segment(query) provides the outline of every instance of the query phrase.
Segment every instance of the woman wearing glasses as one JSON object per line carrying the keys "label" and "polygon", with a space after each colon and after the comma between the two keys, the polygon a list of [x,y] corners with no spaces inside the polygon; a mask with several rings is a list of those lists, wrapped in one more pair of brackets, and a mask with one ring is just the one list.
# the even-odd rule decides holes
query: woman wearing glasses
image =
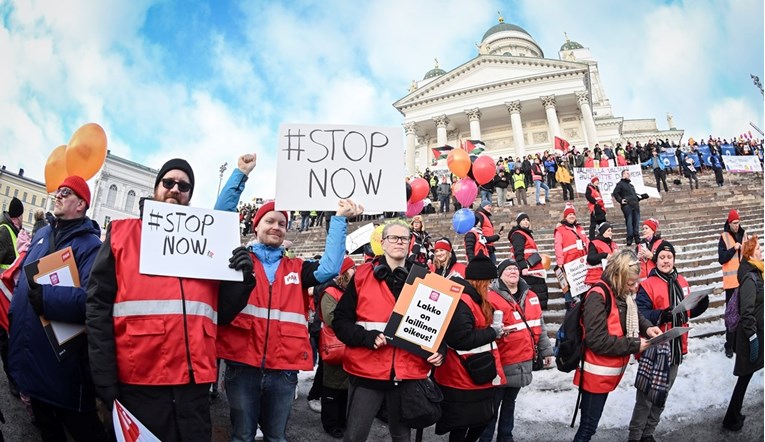
{"label": "woman wearing glasses", "polygon": [[577,368],[574,379],[574,385],[581,385],[581,413],[580,424],[573,442],[589,441],[595,433],[609,393],[617,387],[626,368],[630,355],[640,353],[648,347],[648,342],[641,335],[651,337],[661,334],[661,330],[653,325],[639,313],[634,297],[639,285],[639,263],[635,254],[628,250],[620,250],[611,256],[601,278],[585,295],[582,307],[582,320],[584,332],[584,370]]}
{"label": "woman wearing glasses", "polygon": [[400,402],[397,385],[393,380],[426,379],[432,367],[441,365],[444,356],[437,353],[426,359],[402,349],[394,348],[388,344],[383,332],[397,299],[403,288],[412,263],[407,261],[409,249],[410,227],[402,221],[391,221],[383,227],[382,236],[383,255],[359,266],[334,311],[333,327],[336,335],[346,346],[342,368],[349,374],[348,413],[344,441],[362,441],[368,438],[372,423],[383,401],[387,404],[389,430],[392,440],[409,441],[412,430],[401,421]]}

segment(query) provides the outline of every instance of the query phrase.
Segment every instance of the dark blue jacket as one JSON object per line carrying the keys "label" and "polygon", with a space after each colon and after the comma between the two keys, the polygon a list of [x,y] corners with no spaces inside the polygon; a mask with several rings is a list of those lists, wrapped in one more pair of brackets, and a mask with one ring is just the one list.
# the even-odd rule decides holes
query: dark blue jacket
{"label": "dark blue jacket", "polygon": [[[10,312],[9,353],[8,357],[11,375],[18,385],[19,391],[41,401],[71,410],[82,411],[95,409],[95,395],[88,360],[86,338],[83,334],[73,339],[81,341],[76,348],[64,354],[61,361],[58,360],[44,331],[38,315],[33,310],[28,297],[29,285],[26,277],[22,274],[12,298]],[[86,290],[91,268],[101,244],[99,227],[95,222],[86,217],[80,221],[57,221],[55,227],[47,226],[39,230],[33,238],[22,267],[50,254],[50,242],[54,244],[53,250],[61,250],[71,245],[75,258],[80,280],[80,288],[43,285],[43,312],[46,319],[84,325]]]}

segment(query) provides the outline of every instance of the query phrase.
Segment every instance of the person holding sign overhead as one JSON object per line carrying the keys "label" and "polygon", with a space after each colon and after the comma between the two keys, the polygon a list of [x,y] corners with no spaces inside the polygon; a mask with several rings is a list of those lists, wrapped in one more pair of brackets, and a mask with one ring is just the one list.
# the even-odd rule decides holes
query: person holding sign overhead
{"label": "person holding sign overhead", "polygon": [[[86,286],[89,281],[90,272],[100,246],[100,230],[97,223],[85,216],[91,197],[90,188],[80,176],[69,176],[57,188],[53,213],[55,222],[37,231],[23,264],[27,277],[21,277],[12,297],[9,315],[10,321],[9,363],[11,375],[17,383],[20,392],[30,397],[36,424],[44,441],[66,440],[66,432],[77,441],[106,440],[106,431],[96,412],[95,393],[89,367],[85,333],[73,338],[60,360],[42,326],[40,316],[48,320],[83,325],[85,321]],[[69,277],[75,284],[66,284],[63,272],[52,273],[46,283],[36,283],[27,270],[26,266],[34,266],[41,258],[70,247],[73,254],[79,279],[74,274]]]}
{"label": "person holding sign overhead", "polygon": [[[87,288],[86,321],[91,368],[98,395],[110,409],[116,399],[161,441],[208,440],[212,437],[209,395],[210,385],[217,381],[216,338],[218,327],[229,323],[245,307],[247,296],[255,284],[252,261],[245,248],[239,247],[232,252],[229,267],[243,273],[243,281],[223,281],[143,274],[139,272],[144,213],[141,199],[141,217],[112,221],[108,227],[105,240],[95,260]],[[188,207],[194,190],[194,172],[187,161],[176,158],[166,162],[156,176],[153,201]]]}
{"label": "person holding sign overhead", "polygon": [[383,255],[359,266],[337,305],[334,313],[333,328],[338,338],[347,345],[342,366],[350,376],[347,423],[344,440],[349,442],[364,441],[368,438],[372,423],[383,401],[387,404],[389,432],[393,441],[410,441],[412,430],[401,421],[400,401],[397,380],[427,379],[432,366],[439,366],[443,361],[443,354],[435,353],[426,359],[408,351],[388,345],[383,331],[406,281],[408,273],[414,264],[406,261],[410,234],[409,226],[405,222],[397,220],[386,224],[382,232],[382,243]]}
{"label": "person holding sign overhead", "polygon": [[441,418],[436,425],[435,431],[438,435],[449,433],[449,442],[477,441],[494,415],[494,387],[506,383],[498,348],[494,341],[508,334],[510,330],[505,330],[502,321],[494,321],[494,308],[490,300],[489,284],[497,277],[497,268],[489,257],[481,253],[468,264],[464,279],[455,275],[451,279],[464,287],[459,303],[445,335],[445,341],[448,347],[444,364],[435,370],[435,381],[440,386],[444,396]]}
{"label": "person holding sign overhead", "polygon": [[[298,370],[312,371],[314,366],[307,325],[309,299],[307,289],[328,281],[339,274],[345,251],[347,218],[361,214],[364,209],[350,200],[339,200],[337,213],[331,219],[324,252],[320,261],[305,261],[285,256],[283,247],[289,213],[275,210],[275,201],[268,201],[260,207],[252,220],[257,242],[248,248],[254,262],[254,273],[257,283],[248,300],[245,308],[230,324],[220,329],[218,337],[218,356],[226,362],[225,384],[230,407],[233,441],[253,441],[259,424],[266,441],[285,441],[287,424],[297,384]],[[256,166],[256,154],[246,154],[239,157],[238,164],[219,196],[215,209],[234,212],[249,175]],[[407,235],[405,247],[410,239]]]}
{"label": "person holding sign overhead", "polygon": [[[709,296],[702,297],[696,306],[689,311],[683,311],[673,315],[672,310],[690,294],[690,288],[686,279],[678,273],[675,267],[675,248],[669,241],[664,240],[658,246],[653,259],[656,265],[647,279],[641,282],[636,300],[640,313],[664,332],[676,327],[687,327],[688,318],[701,316],[709,306]],[[665,404],[653,402],[650,395],[636,388],[636,401],[629,427],[629,440],[642,440],[651,438],[660,420]],[[688,333],[670,341],[667,394],[671,388],[677,375],[678,368],[687,352],[688,344]]]}

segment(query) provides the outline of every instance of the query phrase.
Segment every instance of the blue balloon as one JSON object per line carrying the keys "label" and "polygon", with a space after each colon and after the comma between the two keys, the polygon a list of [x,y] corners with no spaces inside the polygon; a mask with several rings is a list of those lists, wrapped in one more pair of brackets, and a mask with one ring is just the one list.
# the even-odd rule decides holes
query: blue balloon
{"label": "blue balloon", "polygon": [[462,208],[454,213],[452,222],[454,230],[459,234],[464,234],[468,232],[475,224],[475,216],[472,210],[466,208]]}

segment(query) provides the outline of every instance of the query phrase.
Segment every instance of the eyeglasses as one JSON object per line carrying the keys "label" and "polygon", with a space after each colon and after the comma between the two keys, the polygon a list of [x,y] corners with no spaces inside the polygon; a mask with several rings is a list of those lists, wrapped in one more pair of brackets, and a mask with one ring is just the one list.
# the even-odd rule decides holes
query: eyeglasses
{"label": "eyeglasses", "polygon": [[409,240],[409,236],[401,236],[389,235],[384,238],[388,243],[395,244],[402,244],[408,241]]}
{"label": "eyeglasses", "polygon": [[161,179],[162,184],[165,189],[170,190],[177,184],[179,192],[185,193],[190,191],[192,186],[188,183],[184,181],[177,181],[169,178],[167,179]]}
{"label": "eyeglasses", "polygon": [[57,198],[65,198],[71,195],[75,194],[73,190],[69,188],[63,187],[65,188],[61,188],[56,191],[55,196]]}

